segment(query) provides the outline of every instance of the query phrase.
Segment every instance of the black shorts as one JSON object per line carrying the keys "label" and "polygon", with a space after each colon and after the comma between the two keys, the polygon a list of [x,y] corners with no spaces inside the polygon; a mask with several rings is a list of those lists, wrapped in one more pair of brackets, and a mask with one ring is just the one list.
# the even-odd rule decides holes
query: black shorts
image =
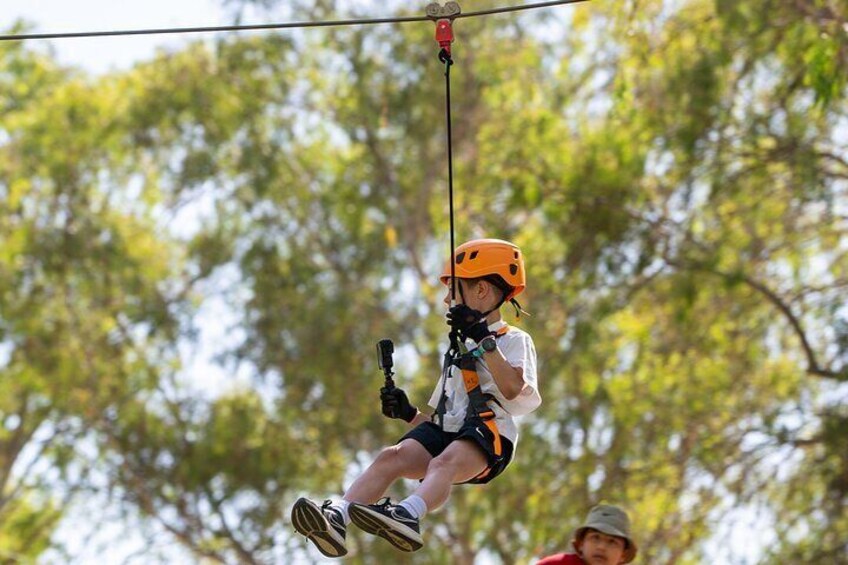
{"label": "black shorts", "polygon": [[482,478],[474,478],[464,483],[471,484],[484,484],[490,481],[503,472],[511,461],[514,447],[511,441],[501,435],[502,456],[496,456],[494,450],[494,437],[491,431],[482,421],[472,421],[466,420],[459,432],[446,432],[433,422],[425,422],[417,426],[402,437],[398,443],[406,439],[413,439],[422,445],[434,458],[441,454],[451,442],[462,439],[470,441],[479,446],[485,454],[490,470],[488,474]]}

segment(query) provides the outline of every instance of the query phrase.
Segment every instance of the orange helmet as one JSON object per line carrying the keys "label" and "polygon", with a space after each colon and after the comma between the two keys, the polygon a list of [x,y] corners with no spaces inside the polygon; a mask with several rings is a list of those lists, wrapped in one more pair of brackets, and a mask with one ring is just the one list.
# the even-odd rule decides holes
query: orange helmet
{"label": "orange helmet", "polygon": [[[505,303],[523,292],[526,286],[525,271],[523,257],[519,248],[515,245],[507,241],[496,239],[478,239],[469,241],[457,247],[454,254],[455,260],[455,276],[459,279],[471,279],[497,275],[513,289],[504,298]],[[447,262],[440,278],[441,282],[446,285],[450,284],[451,270],[451,263]]]}

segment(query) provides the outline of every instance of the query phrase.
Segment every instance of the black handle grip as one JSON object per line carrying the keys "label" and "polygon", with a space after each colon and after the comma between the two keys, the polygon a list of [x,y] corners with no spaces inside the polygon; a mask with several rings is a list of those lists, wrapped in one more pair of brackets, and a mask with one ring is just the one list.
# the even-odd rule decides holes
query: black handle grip
{"label": "black handle grip", "polygon": [[389,339],[382,339],[377,343],[378,363],[378,367],[384,372],[385,378],[385,387],[391,389],[395,388],[392,369],[393,367],[393,360],[392,356],[394,351],[393,342]]}
{"label": "black handle grip", "polygon": [[377,343],[378,361],[378,367],[382,370],[391,370],[393,366],[393,360],[392,356],[394,351],[393,342],[389,339],[382,339]]}

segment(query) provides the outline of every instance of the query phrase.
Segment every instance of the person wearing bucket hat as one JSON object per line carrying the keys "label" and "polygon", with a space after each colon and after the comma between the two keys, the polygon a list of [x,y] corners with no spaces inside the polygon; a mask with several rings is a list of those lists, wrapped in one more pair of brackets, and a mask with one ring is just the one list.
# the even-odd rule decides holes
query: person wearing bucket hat
{"label": "person wearing bucket hat", "polygon": [[584,523],[574,533],[572,545],[576,553],[562,553],[546,557],[539,561],[536,565],[618,565],[633,562],[639,549],[631,534],[630,521],[626,512],[614,505],[600,504],[591,509]]}

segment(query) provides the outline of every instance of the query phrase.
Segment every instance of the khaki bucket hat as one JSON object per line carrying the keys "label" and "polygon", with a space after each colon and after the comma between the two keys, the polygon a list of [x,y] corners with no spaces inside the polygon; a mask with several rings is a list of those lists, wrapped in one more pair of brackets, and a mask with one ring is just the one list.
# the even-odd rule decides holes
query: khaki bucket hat
{"label": "khaki bucket hat", "polygon": [[592,508],[588,514],[584,524],[577,529],[574,534],[574,542],[581,539],[588,529],[593,529],[608,535],[624,538],[628,542],[624,554],[624,563],[630,563],[636,556],[638,548],[632,537],[629,517],[621,508],[611,505],[601,504]]}

